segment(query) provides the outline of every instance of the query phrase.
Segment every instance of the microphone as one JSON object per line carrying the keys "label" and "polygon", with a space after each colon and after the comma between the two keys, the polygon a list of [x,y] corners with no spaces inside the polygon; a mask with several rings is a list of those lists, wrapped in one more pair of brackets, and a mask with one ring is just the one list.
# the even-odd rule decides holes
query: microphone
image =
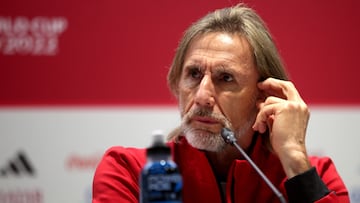
{"label": "microphone", "polygon": [[265,175],[257,166],[251,159],[237,143],[234,134],[230,129],[226,128],[222,128],[221,131],[221,135],[224,140],[227,144],[230,144],[236,147],[238,150],[243,156],[250,164],[265,182],[275,194],[279,199],[281,203],[286,203],[286,201],[282,193],[278,190],[277,189]]}

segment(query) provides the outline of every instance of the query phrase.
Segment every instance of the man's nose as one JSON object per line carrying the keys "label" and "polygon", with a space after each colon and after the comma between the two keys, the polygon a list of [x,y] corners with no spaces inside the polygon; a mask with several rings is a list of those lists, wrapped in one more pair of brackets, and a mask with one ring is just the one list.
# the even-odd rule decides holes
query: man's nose
{"label": "man's nose", "polygon": [[211,77],[206,75],[202,78],[202,79],[198,87],[195,97],[195,103],[200,106],[207,107],[213,107],[215,103],[215,97],[214,99],[215,93],[215,88]]}

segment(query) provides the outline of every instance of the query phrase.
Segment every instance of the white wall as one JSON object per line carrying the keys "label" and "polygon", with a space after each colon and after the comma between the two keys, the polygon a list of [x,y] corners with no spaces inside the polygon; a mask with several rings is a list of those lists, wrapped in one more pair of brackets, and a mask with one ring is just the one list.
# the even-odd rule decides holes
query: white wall
{"label": "white wall", "polygon": [[[152,130],[161,129],[167,133],[179,123],[179,115],[176,107],[114,107],[88,108],[84,107],[34,108],[19,107],[21,108],[0,108],[0,171],[7,171],[7,175],[0,175],[0,203],[6,203],[15,202],[15,196],[18,202],[38,202],[55,203],[66,202],[87,203],[91,202],[91,186],[93,173],[97,162],[108,147],[115,145],[145,147],[150,144]],[[360,107],[323,107],[315,106],[311,107],[312,113],[308,130],[307,141],[308,150],[312,154],[331,156],[336,164],[339,171],[351,192],[353,202],[360,202],[360,150],[359,146],[360,138],[357,131],[360,121]],[[35,174],[29,174],[23,169],[19,176],[13,173],[8,168],[10,161],[15,161],[20,150],[24,153],[35,170]]]}

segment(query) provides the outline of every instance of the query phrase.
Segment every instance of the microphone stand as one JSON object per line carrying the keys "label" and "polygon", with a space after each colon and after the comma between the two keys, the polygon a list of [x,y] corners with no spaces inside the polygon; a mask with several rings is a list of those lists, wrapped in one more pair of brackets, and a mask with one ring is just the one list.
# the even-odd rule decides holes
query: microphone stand
{"label": "microphone stand", "polygon": [[221,135],[225,142],[234,146],[238,149],[238,150],[243,156],[250,164],[265,182],[275,194],[279,199],[281,203],[286,203],[286,201],[282,193],[278,190],[277,189],[265,175],[257,166],[251,159],[237,143],[236,141],[237,141],[232,131],[226,128],[222,128],[221,133]]}

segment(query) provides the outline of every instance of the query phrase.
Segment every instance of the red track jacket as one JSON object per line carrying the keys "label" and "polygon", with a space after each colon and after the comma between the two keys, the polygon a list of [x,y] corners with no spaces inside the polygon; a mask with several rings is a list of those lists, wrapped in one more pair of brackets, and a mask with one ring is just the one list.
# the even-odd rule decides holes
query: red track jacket
{"label": "red track jacket", "polygon": [[[113,147],[108,150],[99,164],[94,176],[93,187],[93,203],[137,203],[139,200],[139,178],[140,172],[146,161],[146,153],[145,149],[128,148],[120,147]],[[174,159],[180,168],[183,179],[183,203],[221,203],[221,193],[218,184],[211,167],[204,153],[190,146],[183,138],[179,144],[170,143]],[[277,196],[268,187],[246,160],[235,160],[229,172],[226,188],[226,198],[227,203],[265,203],[280,202]],[[343,182],[338,174],[332,161],[328,158],[324,158],[310,157],[311,164],[316,168],[318,174],[331,192],[316,202],[319,203],[348,203],[349,199],[347,190]],[[270,180],[280,191],[288,199],[284,184],[288,180],[278,158],[264,147],[259,136],[254,147],[253,152],[250,156],[253,160]]]}

